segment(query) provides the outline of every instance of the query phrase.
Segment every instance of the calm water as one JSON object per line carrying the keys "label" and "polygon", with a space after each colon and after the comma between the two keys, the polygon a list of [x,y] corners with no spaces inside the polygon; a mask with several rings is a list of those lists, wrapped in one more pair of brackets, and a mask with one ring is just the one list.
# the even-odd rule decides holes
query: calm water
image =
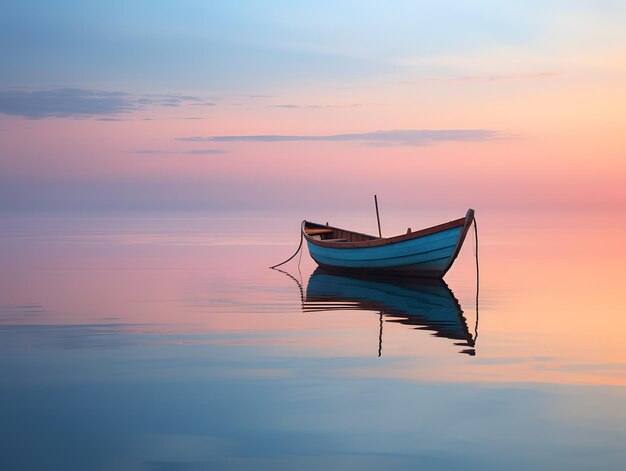
{"label": "calm water", "polygon": [[[0,432],[2,469],[53,470],[342,469],[625,469],[626,418],[625,217],[616,214],[492,213],[477,210],[480,240],[480,301],[476,312],[476,278],[471,237],[443,285],[348,278],[317,271],[307,253],[283,267],[287,274],[266,268],[290,255],[298,244],[299,221],[302,217],[374,233],[376,224],[370,213],[356,216],[208,214],[60,215],[5,215],[0,218]],[[383,215],[383,231],[389,235],[463,216],[464,209],[457,212]]]}

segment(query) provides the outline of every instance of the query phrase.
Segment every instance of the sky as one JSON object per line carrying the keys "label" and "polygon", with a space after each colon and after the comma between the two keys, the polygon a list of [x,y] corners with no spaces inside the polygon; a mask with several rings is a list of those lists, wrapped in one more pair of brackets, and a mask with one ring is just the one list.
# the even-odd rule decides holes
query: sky
{"label": "sky", "polygon": [[271,210],[311,208],[369,208],[374,192],[392,207],[535,209],[626,209],[626,3],[618,1],[464,1],[310,1],[175,1],[5,1],[0,24],[0,210]]}

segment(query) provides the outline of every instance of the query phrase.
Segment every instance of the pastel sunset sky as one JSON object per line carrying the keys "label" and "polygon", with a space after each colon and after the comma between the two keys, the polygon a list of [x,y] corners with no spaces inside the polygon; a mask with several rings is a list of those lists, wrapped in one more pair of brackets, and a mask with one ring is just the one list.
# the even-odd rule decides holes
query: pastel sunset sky
{"label": "pastel sunset sky", "polygon": [[0,18],[0,210],[97,209],[281,209],[370,206],[371,195],[378,192],[393,207],[488,208],[626,208],[626,2],[618,1],[440,1],[254,1],[19,1],[5,1]]}

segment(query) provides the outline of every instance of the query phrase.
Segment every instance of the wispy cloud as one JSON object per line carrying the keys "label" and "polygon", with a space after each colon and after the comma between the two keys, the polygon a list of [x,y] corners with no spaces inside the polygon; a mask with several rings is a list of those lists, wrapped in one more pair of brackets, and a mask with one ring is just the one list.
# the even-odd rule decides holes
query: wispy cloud
{"label": "wispy cloud", "polygon": [[113,117],[105,117],[103,118],[98,118],[97,121],[110,122],[123,122],[130,121],[129,119],[125,119]]}
{"label": "wispy cloud", "polygon": [[282,104],[268,105],[272,107],[294,109],[313,109],[336,108],[353,108],[363,106],[360,104],[356,103],[354,104],[332,105],[328,104],[324,105],[310,105],[288,104]]}
{"label": "wispy cloud", "polygon": [[132,151],[132,153],[137,154],[155,155],[160,154],[165,154],[170,152],[156,149],[140,149],[138,150]]}
{"label": "wispy cloud", "polygon": [[172,94],[158,94],[136,95],[124,92],[110,91],[76,88],[55,88],[43,90],[32,90],[13,88],[0,90],[0,114],[21,116],[32,119],[37,119],[50,117],[69,118],[83,118],[97,116],[108,116],[107,120],[116,120],[115,116],[154,107],[179,107],[188,104],[192,105],[213,106],[215,103],[207,102],[200,97]]}
{"label": "wispy cloud", "polygon": [[219,149],[193,149],[195,150],[190,150],[186,152],[187,154],[198,155],[210,155],[225,154],[226,152],[225,150]]}
{"label": "wispy cloud", "polygon": [[559,72],[548,71],[543,72],[519,74],[503,74],[481,75],[469,75],[444,78],[417,78],[415,79],[402,81],[401,83],[408,84],[431,82],[487,82],[506,81],[527,80],[550,79],[558,76]]}
{"label": "wispy cloud", "polygon": [[5,304],[0,306],[0,325],[6,322],[8,323],[17,322],[23,322],[40,316],[46,312],[41,305],[17,305]]}
{"label": "wispy cloud", "polygon": [[178,141],[199,142],[284,142],[307,141],[343,142],[355,142],[371,146],[423,146],[445,142],[466,142],[487,141],[514,137],[496,131],[479,129],[461,130],[421,130],[407,129],[405,130],[397,130],[377,131],[361,133],[319,135],[239,135],[202,137],[198,136],[177,138]]}
{"label": "wispy cloud", "polygon": [[134,154],[158,155],[165,154],[179,154],[202,155],[215,155],[224,154],[228,151],[221,149],[195,149],[183,151],[174,151],[155,149],[140,149],[132,152]]}
{"label": "wispy cloud", "polygon": [[481,81],[485,82],[500,81],[527,80],[548,79],[556,77],[560,74],[556,72],[541,72],[537,73],[519,74],[497,75],[469,75],[456,78],[455,81],[461,82],[474,81]]}

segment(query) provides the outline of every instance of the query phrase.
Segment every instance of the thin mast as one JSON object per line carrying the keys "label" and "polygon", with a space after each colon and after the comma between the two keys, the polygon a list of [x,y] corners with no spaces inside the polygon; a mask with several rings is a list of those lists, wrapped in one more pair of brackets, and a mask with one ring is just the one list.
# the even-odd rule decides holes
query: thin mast
{"label": "thin mast", "polygon": [[381,228],[380,224],[379,211],[377,199],[377,195],[374,195],[375,204],[377,220],[378,225],[379,237],[382,238]]}

